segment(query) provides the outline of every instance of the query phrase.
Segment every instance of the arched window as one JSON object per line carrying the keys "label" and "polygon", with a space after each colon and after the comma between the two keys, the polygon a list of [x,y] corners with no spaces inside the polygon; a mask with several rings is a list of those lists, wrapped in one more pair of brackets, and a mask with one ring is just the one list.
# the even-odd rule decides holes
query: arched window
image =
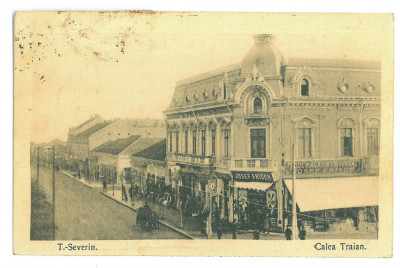
{"label": "arched window", "polygon": [[262,102],[261,98],[257,97],[254,99],[253,108],[253,113],[258,114],[262,113]]}
{"label": "arched window", "polygon": [[301,84],[301,96],[309,96],[309,83],[307,79],[302,79]]}

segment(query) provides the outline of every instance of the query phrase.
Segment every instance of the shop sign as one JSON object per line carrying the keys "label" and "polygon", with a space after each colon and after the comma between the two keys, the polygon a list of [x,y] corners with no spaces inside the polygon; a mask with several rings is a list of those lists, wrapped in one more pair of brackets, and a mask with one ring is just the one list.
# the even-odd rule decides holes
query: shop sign
{"label": "shop sign", "polygon": [[266,193],[267,208],[272,209],[276,207],[276,192],[272,190],[268,190]]}
{"label": "shop sign", "polygon": [[250,182],[274,182],[273,179],[272,173],[270,172],[258,172],[238,171],[232,171],[233,177],[235,181]]}
{"label": "shop sign", "polygon": [[[309,161],[296,161],[296,174],[300,175],[319,174],[336,174],[341,173],[345,174],[360,173],[361,169],[362,159],[352,159],[350,160],[331,160]],[[290,175],[292,172],[292,162],[286,162],[285,170],[285,174]]]}
{"label": "shop sign", "polygon": [[209,188],[210,194],[212,194],[214,196],[218,195],[217,194],[217,180],[213,179],[211,180],[209,180]]}

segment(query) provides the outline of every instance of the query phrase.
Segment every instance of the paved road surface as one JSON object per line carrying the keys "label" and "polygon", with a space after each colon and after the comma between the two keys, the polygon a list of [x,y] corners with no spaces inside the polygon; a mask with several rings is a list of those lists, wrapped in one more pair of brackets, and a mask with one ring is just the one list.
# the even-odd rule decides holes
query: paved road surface
{"label": "paved road surface", "polygon": [[[133,211],[100,194],[96,189],[92,189],[70,178],[63,174],[56,172],[56,227],[56,240],[123,240],[146,239],[185,239],[181,235],[161,226],[161,231],[150,233],[144,231],[136,225],[136,213]],[[52,202],[52,172],[49,168],[40,167],[40,187],[47,195],[49,202]],[[36,168],[32,166],[32,179],[36,180]]]}

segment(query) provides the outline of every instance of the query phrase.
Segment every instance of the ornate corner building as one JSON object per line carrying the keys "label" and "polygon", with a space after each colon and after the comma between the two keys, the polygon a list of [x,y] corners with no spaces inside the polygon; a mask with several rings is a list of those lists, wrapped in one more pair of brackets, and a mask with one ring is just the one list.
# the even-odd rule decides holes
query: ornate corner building
{"label": "ornate corner building", "polygon": [[[379,169],[380,99],[381,72],[379,62],[353,60],[285,58],[274,46],[272,34],[254,35],[255,43],[241,63],[200,75],[178,82],[169,108],[164,111],[167,123],[167,164],[172,187],[176,189],[179,207],[184,206],[188,213],[197,214],[203,209],[218,211],[218,217],[234,220],[249,228],[262,218],[269,218],[269,223],[280,230],[290,223],[291,199],[291,180],[293,172],[292,158],[294,153],[298,189],[296,202],[299,212],[323,211],[342,208],[377,206],[377,190],[363,203],[350,197],[342,203],[323,199],[328,195],[335,199],[325,188],[335,189],[340,200],[340,190],[352,185],[354,192],[367,184],[373,188],[377,181]],[[292,143],[296,147],[292,153]],[[312,205],[320,200],[320,205]]]}

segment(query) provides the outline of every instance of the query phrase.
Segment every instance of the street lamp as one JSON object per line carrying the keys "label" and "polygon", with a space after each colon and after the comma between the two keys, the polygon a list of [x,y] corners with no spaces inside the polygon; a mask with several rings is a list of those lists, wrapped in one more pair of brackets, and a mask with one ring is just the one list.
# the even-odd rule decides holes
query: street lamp
{"label": "street lamp", "polygon": [[[297,207],[295,193],[295,182],[296,178],[295,155],[296,151],[295,150],[296,147],[294,142],[290,136],[286,134],[286,135],[280,137],[280,142],[282,146],[283,146],[289,142],[291,146],[292,169],[292,230],[292,238],[293,240],[297,240]],[[281,180],[283,180],[283,173],[284,171],[282,169],[282,173]],[[283,163],[283,158],[282,161]]]}

